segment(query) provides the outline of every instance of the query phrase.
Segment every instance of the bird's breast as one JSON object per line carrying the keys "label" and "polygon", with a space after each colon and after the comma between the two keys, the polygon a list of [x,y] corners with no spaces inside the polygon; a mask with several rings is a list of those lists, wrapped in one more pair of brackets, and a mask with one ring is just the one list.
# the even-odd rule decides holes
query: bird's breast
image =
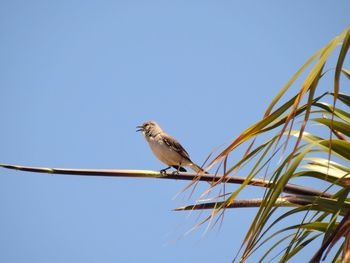
{"label": "bird's breast", "polygon": [[186,165],[184,158],[177,152],[173,150],[166,144],[165,144],[163,140],[155,138],[148,138],[148,142],[152,151],[157,158],[162,162],[165,164],[170,166],[175,165]]}

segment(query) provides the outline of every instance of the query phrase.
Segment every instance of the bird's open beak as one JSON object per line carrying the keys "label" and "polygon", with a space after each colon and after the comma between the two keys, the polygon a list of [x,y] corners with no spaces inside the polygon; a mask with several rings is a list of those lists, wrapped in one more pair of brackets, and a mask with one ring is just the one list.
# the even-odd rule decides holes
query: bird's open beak
{"label": "bird's open beak", "polygon": [[136,126],[137,129],[136,132],[143,131],[143,126]]}

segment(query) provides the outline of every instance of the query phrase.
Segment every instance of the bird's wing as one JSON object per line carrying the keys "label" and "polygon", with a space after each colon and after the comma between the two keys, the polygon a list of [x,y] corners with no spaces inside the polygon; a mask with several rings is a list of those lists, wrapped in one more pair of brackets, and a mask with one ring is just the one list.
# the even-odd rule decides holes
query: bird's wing
{"label": "bird's wing", "polygon": [[163,139],[166,144],[174,151],[178,152],[182,157],[188,159],[190,161],[191,161],[188,153],[187,152],[178,141],[169,135],[165,133],[163,133]]}

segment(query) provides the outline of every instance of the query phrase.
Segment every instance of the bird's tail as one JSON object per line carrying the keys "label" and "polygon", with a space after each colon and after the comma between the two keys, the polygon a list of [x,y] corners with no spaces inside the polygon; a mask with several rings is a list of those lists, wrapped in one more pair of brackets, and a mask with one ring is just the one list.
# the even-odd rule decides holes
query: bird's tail
{"label": "bird's tail", "polygon": [[208,174],[208,172],[207,172],[201,168],[201,167],[194,163],[191,163],[189,166],[191,169],[197,173],[202,174]]}

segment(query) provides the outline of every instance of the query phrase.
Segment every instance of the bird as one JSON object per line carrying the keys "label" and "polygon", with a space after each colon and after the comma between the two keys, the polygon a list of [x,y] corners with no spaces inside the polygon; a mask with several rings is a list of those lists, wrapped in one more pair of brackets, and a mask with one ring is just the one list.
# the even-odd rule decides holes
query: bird
{"label": "bird", "polygon": [[151,149],[153,153],[160,161],[168,166],[167,168],[161,170],[163,173],[172,167],[178,171],[184,172],[188,171],[183,167],[185,166],[190,168],[197,173],[207,173],[199,166],[193,162],[190,158],[188,153],[178,141],[170,135],[165,132],[156,122],[151,120],[145,122],[140,126],[136,127],[138,132],[142,132]]}

